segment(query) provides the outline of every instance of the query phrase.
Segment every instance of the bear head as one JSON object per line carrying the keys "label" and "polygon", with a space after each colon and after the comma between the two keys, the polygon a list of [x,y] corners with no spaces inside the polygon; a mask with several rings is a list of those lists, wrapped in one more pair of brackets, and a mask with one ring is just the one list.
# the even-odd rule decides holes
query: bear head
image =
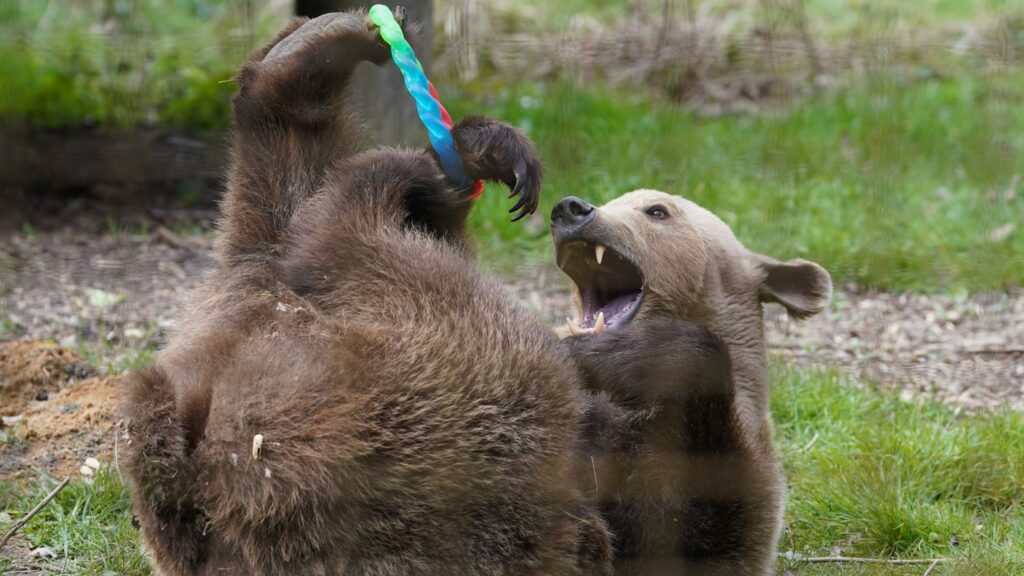
{"label": "bear head", "polygon": [[551,224],[557,263],[571,280],[575,316],[558,332],[562,336],[598,333],[651,317],[671,317],[704,325],[728,343],[739,386],[756,390],[754,403],[764,408],[766,381],[763,323],[763,302],[782,304],[792,318],[804,318],[820,312],[830,299],[833,284],[827,271],[816,263],[800,259],[781,261],[747,249],[720,218],[690,200],[653,190],[636,190],[597,208],[576,197],[566,197],[553,208]]}

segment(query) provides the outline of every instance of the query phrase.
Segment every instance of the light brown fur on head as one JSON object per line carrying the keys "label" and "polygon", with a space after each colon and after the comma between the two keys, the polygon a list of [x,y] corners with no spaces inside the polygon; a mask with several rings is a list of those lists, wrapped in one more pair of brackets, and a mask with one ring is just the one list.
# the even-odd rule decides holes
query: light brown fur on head
{"label": "light brown fur on head", "polygon": [[[729,345],[738,387],[746,392],[740,408],[753,417],[767,412],[766,362],[763,329],[763,303],[774,302],[783,305],[792,318],[802,319],[821,312],[831,296],[832,284],[829,274],[818,264],[800,259],[780,261],[747,249],[720,218],[691,200],[654,190],[640,189],[623,195],[596,209],[596,217],[587,227],[586,239],[594,243],[602,243],[633,261],[644,274],[644,294],[636,313],[636,319],[669,316],[705,325]],[[579,287],[574,284],[572,290],[577,326],[582,318],[582,304]],[[644,212],[653,207],[664,207],[668,217],[658,220]],[[567,327],[558,331],[563,337],[571,332]]]}

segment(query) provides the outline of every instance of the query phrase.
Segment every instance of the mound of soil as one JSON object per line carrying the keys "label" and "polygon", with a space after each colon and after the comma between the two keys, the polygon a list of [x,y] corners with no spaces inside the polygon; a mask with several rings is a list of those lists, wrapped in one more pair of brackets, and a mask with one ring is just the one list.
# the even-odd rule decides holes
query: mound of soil
{"label": "mound of soil", "polygon": [[4,375],[1,380],[3,395],[0,404],[5,415],[4,424],[7,440],[0,448],[0,477],[14,477],[33,470],[43,470],[55,476],[77,474],[85,459],[93,456],[104,464],[115,464],[117,419],[116,410],[122,376],[78,379],[96,372],[72,350],[49,343],[36,341],[17,341],[0,345],[0,368]]}
{"label": "mound of soil", "polygon": [[82,359],[80,355],[73,350],[44,341],[15,341],[0,344],[0,414],[8,416],[19,414],[29,402],[46,400],[51,393],[57,392],[72,382],[95,375],[96,371]]}

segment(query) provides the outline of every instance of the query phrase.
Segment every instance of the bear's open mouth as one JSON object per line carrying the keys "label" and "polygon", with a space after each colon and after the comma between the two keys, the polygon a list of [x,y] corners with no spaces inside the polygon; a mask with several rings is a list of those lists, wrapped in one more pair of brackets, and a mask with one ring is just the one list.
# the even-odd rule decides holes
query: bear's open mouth
{"label": "bear's open mouth", "polygon": [[644,278],[640,269],[629,259],[613,249],[601,244],[588,241],[576,240],[562,245],[558,251],[558,262],[561,269],[571,278],[578,288],[582,303],[578,325],[570,321],[569,326],[574,333],[602,332],[607,329],[613,329],[625,325],[635,314],[644,295]]}

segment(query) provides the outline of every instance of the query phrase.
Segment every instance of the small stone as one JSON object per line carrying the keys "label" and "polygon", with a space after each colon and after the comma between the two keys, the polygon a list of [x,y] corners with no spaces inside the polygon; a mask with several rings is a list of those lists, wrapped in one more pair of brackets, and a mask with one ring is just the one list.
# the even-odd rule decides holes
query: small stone
{"label": "small stone", "polygon": [[51,559],[56,557],[56,555],[50,548],[46,547],[41,547],[34,549],[30,552],[30,556],[35,557]]}
{"label": "small stone", "polygon": [[86,465],[82,465],[79,470],[82,475],[88,477],[92,477],[95,472],[92,468]]}
{"label": "small stone", "polygon": [[125,338],[135,340],[142,339],[144,336],[144,332],[137,328],[128,328],[124,330],[124,334]]}
{"label": "small stone", "polygon": [[[18,423],[22,421],[24,417],[23,413],[15,416],[2,416],[2,422],[4,426],[10,426]],[[1024,373],[1024,370],[1021,371]]]}
{"label": "small stone", "polygon": [[87,289],[86,291],[89,303],[93,307],[101,309],[107,309],[126,301],[127,295],[122,293],[113,293],[98,289]]}
{"label": "small stone", "polygon": [[100,466],[100,462],[95,457],[90,457],[85,460],[85,466],[86,466],[94,470],[99,470]]}

